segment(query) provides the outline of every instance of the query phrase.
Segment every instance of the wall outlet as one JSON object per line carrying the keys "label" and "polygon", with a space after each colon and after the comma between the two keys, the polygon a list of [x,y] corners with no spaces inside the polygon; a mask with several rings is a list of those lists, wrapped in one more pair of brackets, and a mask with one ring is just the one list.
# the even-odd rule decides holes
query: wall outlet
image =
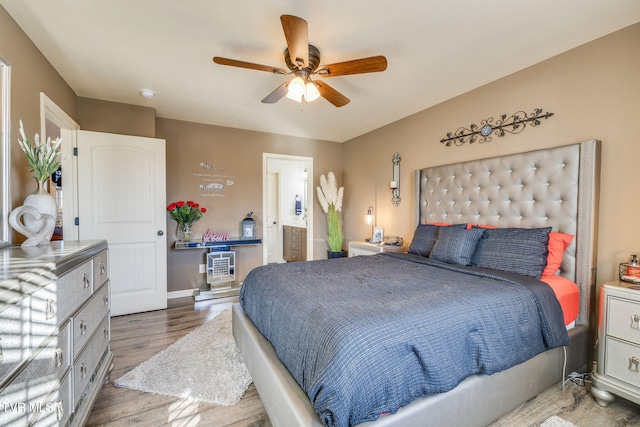
{"label": "wall outlet", "polygon": [[199,273],[203,274],[206,273],[206,265],[204,264],[199,264]]}

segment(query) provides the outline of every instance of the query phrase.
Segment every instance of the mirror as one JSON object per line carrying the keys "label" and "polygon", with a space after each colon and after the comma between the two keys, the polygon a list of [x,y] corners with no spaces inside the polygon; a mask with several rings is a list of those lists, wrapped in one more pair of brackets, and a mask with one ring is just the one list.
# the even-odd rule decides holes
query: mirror
{"label": "mirror", "polygon": [[0,56],[0,198],[1,204],[0,211],[0,247],[8,246],[10,243],[10,232],[8,218],[10,211],[9,183],[10,161],[10,64]]}

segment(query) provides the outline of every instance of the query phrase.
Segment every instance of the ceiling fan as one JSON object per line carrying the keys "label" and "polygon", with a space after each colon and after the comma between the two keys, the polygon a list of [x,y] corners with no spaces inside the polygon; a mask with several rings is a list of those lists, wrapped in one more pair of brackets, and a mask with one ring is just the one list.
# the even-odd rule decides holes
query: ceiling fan
{"label": "ceiling fan", "polygon": [[304,19],[290,15],[283,15],[280,17],[287,44],[284,54],[284,59],[289,71],[282,68],[274,67],[215,56],[212,60],[217,64],[270,72],[285,75],[293,74],[295,77],[290,81],[285,82],[264,98],[262,103],[275,103],[284,96],[299,102],[310,102],[321,96],[337,107],[341,107],[349,103],[349,99],[322,81],[312,80],[310,76],[330,77],[384,71],[388,65],[385,56],[376,56],[326,65],[320,65],[320,52],[318,48],[308,43],[308,23]]}

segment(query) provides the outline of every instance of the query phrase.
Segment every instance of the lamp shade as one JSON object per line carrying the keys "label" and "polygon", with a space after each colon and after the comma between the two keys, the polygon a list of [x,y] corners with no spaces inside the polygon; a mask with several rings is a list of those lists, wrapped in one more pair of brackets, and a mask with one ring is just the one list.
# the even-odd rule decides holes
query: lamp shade
{"label": "lamp shade", "polygon": [[291,80],[288,86],[287,98],[300,102],[302,101],[302,98],[306,90],[305,83],[301,77],[298,76]]}
{"label": "lamp shade", "polygon": [[310,81],[309,80],[306,84],[306,89],[305,100],[308,102],[314,101],[320,97],[320,93],[319,93],[318,89],[314,83]]}
{"label": "lamp shade", "polygon": [[373,223],[373,206],[369,206],[367,213],[365,216],[365,224],[370,225],[374,224]]}

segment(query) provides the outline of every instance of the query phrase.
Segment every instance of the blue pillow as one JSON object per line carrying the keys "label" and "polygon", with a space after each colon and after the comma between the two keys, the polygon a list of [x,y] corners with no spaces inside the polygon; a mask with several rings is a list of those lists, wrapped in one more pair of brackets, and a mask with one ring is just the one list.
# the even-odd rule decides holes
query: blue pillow
{"label": "blue pillow", "polygon": [[429,258],[449,263],[464,265],[470,265],[478,242],[482,236],[484,230],[479,228],[473,228],[469,230],[459,228],[447,227],[442,227],[439,231],[437,240],[429,256]]}
{"label": "blue pillow", "polygon": [[413,239],[407,252],[410,253],[428,257],[438,237],[438,230],[443,227],[464,228],[466,229],[467,224],[459,224],[448,226],[441,226],[429,224],[419,224],[415,231]]}
{"label": "blue pillow", "polygon": [[551,227],[544,228],[508,228],[484,229],[483,237],[478,243],[473,259],[472,265],[478,267],[518,273],[539,279],[546,266],[548,251],[548,241]]}

